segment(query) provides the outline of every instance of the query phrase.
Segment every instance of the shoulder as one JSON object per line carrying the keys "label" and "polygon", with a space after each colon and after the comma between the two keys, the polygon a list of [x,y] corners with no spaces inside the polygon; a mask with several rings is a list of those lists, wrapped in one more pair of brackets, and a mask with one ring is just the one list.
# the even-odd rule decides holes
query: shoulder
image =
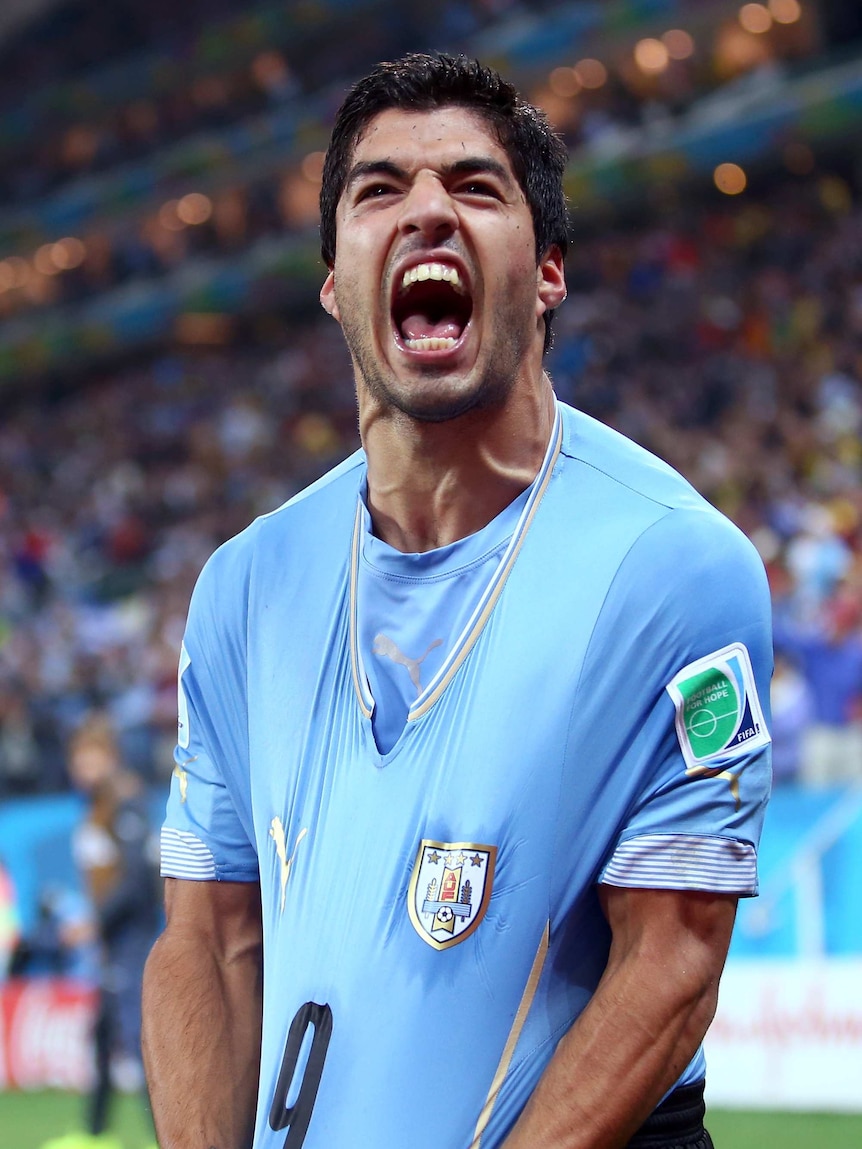
{"label": "shoulder", "polygon": [[764,564],[754,545],[738,527],[704,500],[699,504],[670,507],[634,539],[609,594],[607,606],[613,611],[625,602],[633,617],[655,622],[657,635],[677,633],[684,645],[693,640],[714,648],[737,639],[742,631],[748,641],[771,646],[771,599]]}
{"label": "shoulder", "polygon": [[[612,429],[562,404],[564,423],[563,453],[572,465],[568,505],[579,506],[580,533],[603,541],[616,557],[607,569],[607,589],[596,634],[617,642],[620,629],[638,635],[642,646],[650,647],[657,658],[673,650],[675,658],[693,658],[738,640],[748,642],[765,651],[771,646],[771,604],[765,569],[756,548],[740,529],[696,491],[686,479],[665,462]],[[595,546],[592,567],[599,562],[599,548]]]}
{"label": "shoulder", "polygon": [[276,559],[281,564],[297,561],[305,556],[311,543],[342,522],[352,523],[355,512],[356,499],[365,470],[365,452],[357,451],[309,486],[272,511],[258,517],[245,529],[221,545],[212,555],[201,572],[198,585],[204,588],[214,584],[246,585],[254,567]]}
{"label": "shoulder", "polygon": [[186,631],[186,648],[227,645],[239,651],[245,646],[249,616],[258,597],[254,592],[265,586],[284,586],[287,580],[314,579],[321,570],[334,577],[331,572],[342,564],[343,555],[349,552],[350,532],[355,514],[357,496],[364,473],[364,455],[359,451],[275,510],[257,518],[241,532],[224,542],[209,558],[198,577],[191,600]]}
{"label": "shoulder", "polygon": [[659,577],[670,579],[673,586],[683,580],[696,585],[702,590],[723,585],[730,576],[751,580],[766,592],[768,588],[763,561],[750,539],[726,516],[704,501],[702,505],[669,508],[637,541],[633,556],[635,561],[648,561]]}
{"label": "shoulder", "polygon": [[715,511],[711,506],[682,475],[666,462],[614,429],[567,405],[560,403],[563,420],[563,437],[562,454],[592,472],[631,497],[655,503],[657,509],[695,509]]}
{"label": "shoulder", "polygon": [[669,595],[678,598],[683,584],[696,593],[742,580],[759,595],[766,593],[765,571],[758,552],[742,531],[708,501],[673,467],[616,431],[562,403],[565,494],[558,514],[575,525],[579,539],[588,535],[596,552],[600,543],[617,556],[616,587],[661,601]]}

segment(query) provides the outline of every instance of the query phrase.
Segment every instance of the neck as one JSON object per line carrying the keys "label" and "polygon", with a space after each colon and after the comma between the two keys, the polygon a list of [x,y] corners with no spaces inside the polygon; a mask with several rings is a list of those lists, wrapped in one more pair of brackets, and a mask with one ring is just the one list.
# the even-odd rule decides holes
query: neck
{"label": "neck", "polygon": [[481,529],[528,487],[537,474],[545,454],[554,419],[554,401],[549,379],[543,374],[541,388],[496,411],[474,411],[440,423],[416,421],[398,412],[387,411],[376,418],[361,420],[363,442],[368,459],[368,505],[376,536],[404,553],[418,553],[447,545]]}

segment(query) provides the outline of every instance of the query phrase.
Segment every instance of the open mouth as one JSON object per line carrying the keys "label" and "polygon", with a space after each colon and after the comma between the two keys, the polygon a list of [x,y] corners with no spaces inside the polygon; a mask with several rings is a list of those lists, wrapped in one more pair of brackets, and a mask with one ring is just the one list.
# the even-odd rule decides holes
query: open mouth
{"label": "open mouth", "polygon": [[406,349],[417,352],[446,351],[453,349],[462,337],[472,315],[472,300],[457,269],[451,265],[437,262],[429,262],[414,266],[405,271],[393,302],[392,315],[394,326],[402,344]]}

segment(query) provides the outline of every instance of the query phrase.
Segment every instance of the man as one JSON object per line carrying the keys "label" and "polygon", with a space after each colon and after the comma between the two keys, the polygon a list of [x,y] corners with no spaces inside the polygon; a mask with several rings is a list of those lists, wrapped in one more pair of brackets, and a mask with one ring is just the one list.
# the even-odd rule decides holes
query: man
{"label": "man", "polygon": [[169,926],[148,960],[144,1048],[162,1149],[578,1149],[642,1144],[705,1146],[701,1040],[711,1018],[738,897],[756,892],[756,845],[768,784],[768,736],[762,711],[771,657],[764,571],[748,542],[668,467],[605,427],[557,403],[542,364],[553,312],[565,298],[564,150],[541,115],[495,74],[461,58],[413,56],[377,68],[350,92],[336,120],[321,189],[324,308],[340,323],[353,360],[363,450],[215,553],[196,588],[180,664],[180,736],[163,844]]}
{"label": "man", "polygon": [[[144,960],[160,925],[158,878],[154,862],[153,837],[146,799],[139,777],[125,768],[113,725],[105,713],[91,712],[74,731],[68,746],[68,770],[73,785],[87,797],[87,811],[73,838],[73,854],[86,883],[95,919],[93,940],[98,948],[99,978],[97,1008],[93,1032],[94,1080],[87,1103],[87,1132],[71,1134],[47,1141],[42,1149],[119,1149],[120,1143],[108,1130],[115,1079],[129,1088],[142,1089],[141,1060],[141,988]],[[79,946],[86,935],[79,925],[75,932]]]}

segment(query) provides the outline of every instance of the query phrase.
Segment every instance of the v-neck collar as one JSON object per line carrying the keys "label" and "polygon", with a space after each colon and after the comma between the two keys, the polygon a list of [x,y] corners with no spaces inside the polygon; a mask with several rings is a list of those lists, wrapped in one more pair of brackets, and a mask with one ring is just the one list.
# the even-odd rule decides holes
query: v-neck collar
{"label": "v-neck collar", "polygon": [[[527,500],[501,560],[491,576],[472,614],[437,672],[411,706],[407,715],[408,725],[429,711],[442,695],[479,638],[510,574],[527,532],[547,487],[562,445],[562,419],[560,405],[556,404],[555,418],[546,453]],[[364,505],[360,494],[357,499],[350,558],[349,597],[349,641],[352,681],[359,705],[365,718],[372,718],[375,704],[358,643],[357,590],[363,531]]]}

